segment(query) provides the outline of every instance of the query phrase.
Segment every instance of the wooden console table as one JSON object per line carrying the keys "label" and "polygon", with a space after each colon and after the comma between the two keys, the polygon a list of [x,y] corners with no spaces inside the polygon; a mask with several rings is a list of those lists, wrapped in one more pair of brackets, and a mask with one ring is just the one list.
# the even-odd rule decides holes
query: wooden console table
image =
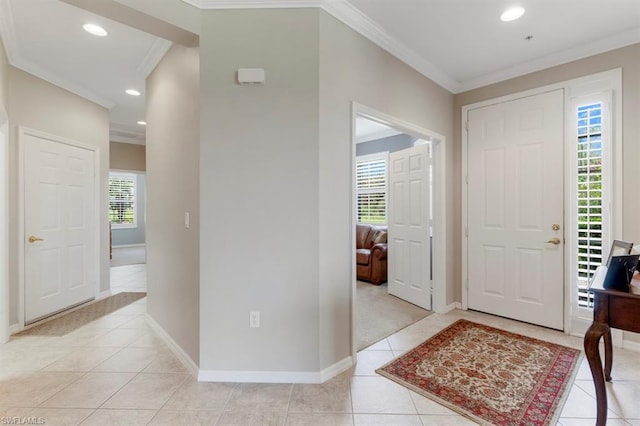
{"label": "wooden console table", "polygon": [[[605,381],[611,381],[612,351],[611,328],[635,332],[640,332],[640,295],[635,295],[631,293],[592,287],[590,291],[594,293],[594,319],[592,324],[585,334],[584,347],[594,381],[597,401],[597,417],[596,426],[605,426],[607,417],[607,399]],[[604,370],[600,356],[599,345],[601,336],[604,338],[605,354]]]}

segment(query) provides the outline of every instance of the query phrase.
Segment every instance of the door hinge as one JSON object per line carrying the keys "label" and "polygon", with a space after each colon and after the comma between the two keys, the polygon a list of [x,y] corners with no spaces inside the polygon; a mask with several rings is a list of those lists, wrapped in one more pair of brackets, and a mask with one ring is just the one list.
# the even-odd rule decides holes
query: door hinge
{"label": "door hinge", "polygon": [[467,278],[465,281],[465,287],[468,291],[469,287],[469,282]]}
{"label": "door hinge", "polygon": [[468,237],[469,235],[468,228],[468,227],[465,227],[465,237],[469,238]]}
{"label": "door hinge", "polygon": [[465,121],[465,129],[468,133],[468,121]]}
{"label": "door hinge", "polygon": [[468,175],[465,175],[465,183],[468,184],[469,182]]}

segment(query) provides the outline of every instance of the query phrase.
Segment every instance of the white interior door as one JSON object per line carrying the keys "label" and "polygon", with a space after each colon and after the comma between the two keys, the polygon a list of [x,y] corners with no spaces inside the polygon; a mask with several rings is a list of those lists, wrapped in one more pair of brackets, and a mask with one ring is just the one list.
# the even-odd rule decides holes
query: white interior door
{"label": "white interior door", "polygon": [[475,109],[468,111],[468,246],[468,306],[472,309],[563,330],[564,285],[563,240],[563,121],[563,90],[546,93]]}
{"label": "white interior door", "polygon": [[23,132],[21,138],[24,155],[24,234],[25,324],[95,297],[97,275],[96,254],[97,247],[96,242],[97,226],[95,200],[95,172],[94,151],[58,142]]}
{"label": "white interior door", "polygon": [[425,309],[431,309],[430,203],[431,197],[429,145],[420,145],[415,147],[395,152],[390,154],[389,169],[388,238],[388,289],[389,293]]}

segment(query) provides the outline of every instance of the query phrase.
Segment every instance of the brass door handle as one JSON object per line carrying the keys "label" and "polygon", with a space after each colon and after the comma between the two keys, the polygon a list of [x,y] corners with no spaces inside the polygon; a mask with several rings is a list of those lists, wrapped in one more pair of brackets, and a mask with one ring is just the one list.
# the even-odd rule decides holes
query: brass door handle
{"label": "brass door handle", "polygon": [[560,238],[556,237],[555,237],[546,242],[546,243],[550,243],[556,245],[560,244],[561,242]]}
{"label": "brass door handle", "polygon": [[28,238],[28,242],[30,243],[33,243],[37,241],[44,241],[44,239],[42,238],[37,237],[33,236],[31,236]]}

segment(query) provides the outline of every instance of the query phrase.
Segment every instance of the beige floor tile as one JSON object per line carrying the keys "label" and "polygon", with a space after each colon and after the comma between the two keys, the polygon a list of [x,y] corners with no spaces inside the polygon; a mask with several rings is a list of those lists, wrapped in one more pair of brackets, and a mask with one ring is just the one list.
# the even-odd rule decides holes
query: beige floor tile
{"label": "beige floor tile", "polygon": [[187,426],[198,426],[213,425],[220,415],[220,412],[216,411],[176,411],[160,410],[153,418],[149,425],[160,426],[158,425],[174,426],[178,426],[182,425]]}
{"label": "beige floor tile", "polygon": [[71,347],[85,347],[91,340],[109,332],[109,330],[83,326],[63,336],[58,337],[52,340],[49,344],[50,346]]}
{"label": "beige floor tile", "polygon": [[135,329],[114,329],[87,342],[87,346],[106,347],[123,347],[128,345],[139,338],[144,332],[143,330]]}
{"label": "beige floor tile", "polygon": [[107,400],[132,379],[136,373],[87,373],[87,374],[50,398],[40,405],[44,407],[69,408],[98,408]]}
{"label": "beige floor tile", "polygon": [[458,415],[457,413],[442,405],[413,391],[409,392],[418,413],[424,415],[432,415],[447,416]]}
{"label": "beige floor tile", "polygon": [[165,348],[167,347],[164,341],[152,331],[146,331],[145,329],[146,333],[141,336],[128,345],[130,347],[160,347]]}
{"label": "beige floor tile", "polygon": [[161,348],[155,348],[157,352],[151,363],[142,371],[146,373],[189,373],[186,367],[175,356],[170,350]]}
{"label": "beige floor tile", "polygon": [[33,372],[32,372],[22,373],[12,378],[5,378],[0,381],[0,406],[11,407],[36,407],[67,386],[80,378],[82,373]]}
{"label": "beige floor tile", "polygon": [[347,377],[340,376],[321,384],[298,384],[294,385],[289,406],[289,413],[352,413],[352,407],[350,393],[350,379]]}
{"label": "beige floor tile", "polygon": [[141,329],[150,330],[150,328],[147,324],[145,315],[137,315],[129,317],[129,321],[127,321],[117,328],[126,328]]}
{"label": "beige floor tile", "polygon": [[82,423],[82,426],[113,426],[117,425],[138,426],[147,425],[156,414],[158,410],[131,410],[109,409],[98,409]]}
{"label": "beige floor tile", "polygon": [[122,349],[120,348],[106,347],[107,348],[85,347],[79,347],[81,348],[76,348],[70,353],[42,369],[44,371],[67,371],[84,372],[89,371],[99,364],[112,356]]}
{"label": "beige floor tile", "polygon": [[174,410],[216,410],[221,411],[227,403],[237,385],[235,384],[198,382],[194,379],[188,378],[171,397],[164,406],[163,409]]}
{"label": "beige floor tile", "polygon": [[101,372],[139,372],[151,364],[157,354],[157,350],[153,348],[127,348],[122,349],[114,355],[103,362],[94,367],[92,371]]}
{"label": "beige floor tile", "polygon": [[[640,381],[628,381],[614,380],[606,384],[607,399],[609,411],[615,413],[614,417],[609,416],[609,418],[640,418],[640,404],[637,403],[640,401]],[[595,402],[595,388],[592,380],[587,380],[583,381],[576,381],[575,385],[579,387],[592,397]]]}
{"label": "beige floor tile", "polygon": [[351,381],[351,389],[354,413],[373,414],[418,414],[409,393],[408,389],[382,377],[354,376]]}
{"label": "beige floor tile", "polygon": [[354,426],[379,425],[387,426],[391,425],[398,426],[422,426],[422,423],[418,415],[409,415],[387,414],[354,414]]}
{"label": "beige floor tile", "polygon": [[[595,419],[597,414],[597,407],[595,398],[591,396],[584,390],[576,384],[574,384],[571,389],[564,406],[559,417],[566,418],[576,418]],[[609,409],[608,414],[609,419],[618,418],[620,417]]]}
{"label": "beige floor tile", "polygon": [[175,391],[188,376],[183,374],[177,374],[171,373],[164,374],[140,373],[105,403],[102,408],[133,409],[160,409]]}
{"label": "beige floor tile", "polygon": [[288,406],[293,384],[259,384],[243,383],[237,385],[232,394],[224,411],[242,411],[253,410],[259,412],[263,411],[286,412]]}
{"label": "beige floor tile", "polygon": [[123,325],[131,321],[133,317],[125,315],[121,315],[119,310],[116,314],[112,313],[96,319],[88,324],[97,328],[104,328],[113,329]]}
{"label": "beige floor tile", "polygon": [[[592,426],[596,424],[596,419],[572,418],[559,418],[558,424],[562,426]],[[626,421],[621,419],[608,419],[606,425],[609,426],[627,426],[636,424],[640,424],[640,423],[634,423],[630,421]]]}
{"label": "beige floor tile", "polygon": [[395,357],[394,352],[390,351],[362,351],[357,354],[357,363],[355,368],[354,375],[361,376],[376,376],[375,369],[376,369],[393,360]]}
{"label": "beige floor tile", "polygon": [[391,348],[389,344],[387,339],[385,338],[374,344],[366,348],[364,351],[369,351],[371,350],[375,351],[379,350],[383,351],[387,350],[391,350]]}
{"label": "beige floor tile", "polygon": [[47,426],[71,426],[78,425],[85,419],[92,414],[94,410],[90,409],[69,409],[47,408],[39,408],[41,407],[30,410],[29,417],[41,418],[44,422],[43,424]]}
{"label": "beige floor tile", "polygon": [[35,348],[21,348],[17,350],[7,351],[0,353],[0,368],[3,372],[14,371],[37,371],[60,359],[70,353],[72,349],[59,347],[37,347]]}
{"label": "beige floor tile", "polygon": [[288,413],[286,421],[286,426],[353,426],[353,414],[337,414],[325,413],[321,414],[315,413]]}
{"label": "beige floor tile", "polygon": [[254,425],[283,426],[285,423],[286,415],[285,413],[269,411],[263,412],[252,410],[246,410],[248,411],[234,412],[225,411],[222,414],[215,424],[217,426],[245,426]]}

